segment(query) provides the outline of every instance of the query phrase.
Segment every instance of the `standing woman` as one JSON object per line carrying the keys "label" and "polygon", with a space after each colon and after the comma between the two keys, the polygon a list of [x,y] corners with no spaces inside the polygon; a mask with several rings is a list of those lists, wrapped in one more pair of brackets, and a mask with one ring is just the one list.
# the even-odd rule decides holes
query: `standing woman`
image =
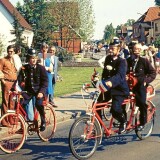
{"label": "standing woman", "polygon": [[52,74],[51,74],[53,70],[53,64],[51,62],[51,56],[49,52],[48,54],[48,45],[46,43],[42,43],[41,47],[40,50],[41,48],[41,53],[38,54],[39,61],[42,66],[44,66],[47,72],[48,80],[48,85],[46,93],[47,95],[47,100],[49,97],[49,95],[53,94],[53,89],[52,78]]}

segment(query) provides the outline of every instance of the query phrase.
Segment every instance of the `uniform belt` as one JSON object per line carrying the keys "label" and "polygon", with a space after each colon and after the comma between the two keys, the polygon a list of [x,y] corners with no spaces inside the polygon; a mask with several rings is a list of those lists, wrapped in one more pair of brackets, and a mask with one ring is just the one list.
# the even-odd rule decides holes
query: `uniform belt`
{"label": "uniform belt", "polygon": [[4,78],[5,81],[14,82],[17,80],[5,79]]}

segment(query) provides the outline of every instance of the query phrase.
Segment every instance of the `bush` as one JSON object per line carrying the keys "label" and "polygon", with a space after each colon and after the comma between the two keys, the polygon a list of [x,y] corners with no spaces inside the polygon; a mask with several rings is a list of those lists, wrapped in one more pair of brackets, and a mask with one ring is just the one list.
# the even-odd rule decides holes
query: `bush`
{"label": "bush", "polygon": [[66,52],[68,51],[64,48],[57,46],[56,49],[56,56],[60,57],[59,58],[59,62],[60,60],[62,63],[66,61],[72,60],[73,54],[73,53]]}

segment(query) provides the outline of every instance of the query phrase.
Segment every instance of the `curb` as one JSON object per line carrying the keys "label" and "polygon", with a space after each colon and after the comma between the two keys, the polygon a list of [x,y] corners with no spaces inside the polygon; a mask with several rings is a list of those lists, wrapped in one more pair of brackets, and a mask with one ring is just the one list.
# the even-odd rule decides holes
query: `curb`
{"label": "curb", "polygon": [[[64,122],[70,119],[75,119],[85,114],[86,112],[86,110],[82,110],[77,112],[73,112],[75,113],[68,111],[56,111],[55,109],[56,114],[57,122],[58,123]],[[149,84],[154,85],[152,86],[156,89],[160,84],[160,75],[157,75],[156,79],[151,83]],[[67,96],[71,95],[72,94],[68,94]],[[60,98],[61,100],[61,97]]]}
{"label": "curb", "polygon": [[[56,115],[56,121],[57,123],[61,123],[66,121],[70,119],[75,119],[85,114],[87,112],[85,111],[81,111],[73,113],[68,111],[63,112],[65,113],[59,113],[63,115],[58,116],[56,112],[58,111],[55,111]],[[60,112],[59,110],[58,112]]]}

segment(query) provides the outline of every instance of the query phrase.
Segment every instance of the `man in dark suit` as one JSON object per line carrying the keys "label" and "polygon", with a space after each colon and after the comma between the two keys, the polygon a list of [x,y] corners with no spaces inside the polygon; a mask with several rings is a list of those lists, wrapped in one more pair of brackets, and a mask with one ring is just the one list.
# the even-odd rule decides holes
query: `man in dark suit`
{"label": "man in dark suit", "polygon": [[24,99],[24,103],[23,104],[28,112],[29,112],[28,117],[31,120],[33,120],[34,116],[33,111],[34,109],[32,108],[36,107],[40,114],[41,118],[41,122],[40,131],[44,131],[46,126],[43,103],[44,98],[46,95],[46,90],[48,86],[48,79],[47,75],[46,70],[43,65],[37,64],[37,55],[34,49],[29,49],[28,51],[27,58],[28,64],[25,64],[21,69],[18,78],[18,85],[25,91],[27,91],[27,93],[23,94]]}
{"label": "man in dark suit", "polygon": [[[104,67],[102,75],[102,81],[96,85],[102,91],[98,99],[98,103],[103,102],[110,101],[108,100],[112,99],[112,103],[111,110],[112,116],[120,122],[119,133],[120,134],[126,131],[126,119],[124,114],[123,113],[122,108],[121,106],[124,100],[129,94],[129,90],[128,85],[126,81],[127,63],[125,59],[120,57],[119,55],[120,51],[120,47],[119,40],[115,39],[114,42],[109,45],[109,54],[106,58],[104,63]],[[99,111],[98,111],[100,116],[101,112]]]}
{"label": "man in dark suit", "polygon": [[148,60],[147,58],[144,58],[140,56],[141,48],[141,44],[140,44],[136,43],[138,44],[133,44],[132,48],[133,53],[131,53],[131,56],[127,59],[128,65],[128,73],[131,72],[133,72],[134,77],[137,79],[137,83],[133,88],[133,93],[135,93],[136,103],[136,104],[139,108],[140,112],[140,124],[138,128],[138,130],[142,130],[147,121],[147,113],[146,96],[146,89],[149,83],[151,83],[156,77],[156,72],[152,65],[151,64]]}

